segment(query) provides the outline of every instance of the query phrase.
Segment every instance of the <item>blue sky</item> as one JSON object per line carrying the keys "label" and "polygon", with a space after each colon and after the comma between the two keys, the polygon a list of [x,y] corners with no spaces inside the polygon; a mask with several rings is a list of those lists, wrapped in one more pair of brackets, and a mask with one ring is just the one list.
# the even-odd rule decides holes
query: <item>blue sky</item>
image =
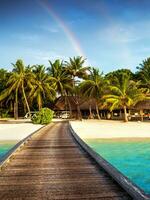
{"label": "blue sky", "polygon": [[[58,58],[66,60],[70,57],[78,55],[82,52],[86,56],[88,63],[92,66],[99,67],[104,73],[120,68],[128,68],[135,71],[137,66],[146,58],[150,56],[150,14],[149,10],[150,4],[150,0],[76,0],[48,0],[44,1],[40,0],[0,0],[0,67],[11,69],[11,63],[13,63],[19,58],[23,59],[26,64],[45,64],[47,67],[49,59],[53,60]],[[46,9],[47,5],[52,10]]]}

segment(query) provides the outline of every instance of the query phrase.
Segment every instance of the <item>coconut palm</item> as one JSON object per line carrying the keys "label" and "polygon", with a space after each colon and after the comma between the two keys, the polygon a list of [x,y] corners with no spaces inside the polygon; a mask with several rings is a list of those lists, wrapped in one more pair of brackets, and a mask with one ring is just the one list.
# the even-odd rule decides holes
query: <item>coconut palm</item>
{"label": "coconut palm", "polygon": [[112,81],[110,82],[113,82],[114,78],[115,77],[121,78],[119,77],[121,77],[123,73],[128,75],[128,77],[129,75],[131,79],[134,79],[134,75],[131,70],[127,69],[120,69],[113,71],[106,74],[105,77],[106,78]]}
{"label": "coconut palm", "polygon": [[146,58],[148,59],[144,60],[142,64],[140,64],[140,66],[136,68],[139,70],[136,74],[137,77],[140,81],[141,79],[141,86],[145,88],[147,88],[148,92],[150,91],[150,58]]}
{"label": "coconut palm", "polygon": [[139,82],[135,82],[129,78],[131,77],[125,73],[122,73],[122,75],[118,77],[115,76],[112,84],[111,81],[108,87],[108,94],[104,95],[103,97],[106,101],[106,102],[110,107],[110,109],[111,111],[115,109],[123,109],[124,111],[124,121],[126,122],[128,121],[127,112],[127,108],[133,106],[140,101],[144,100],[146,97],[143,90],[139,88],[140,83]]}
{"label": "coconut palm", "polygon": [[31,101],[33,101],[35,99],[38,105],[38,109],[40,110],[42,108],[43,104],[46,99],[49,100],[53,100],[55,97],[56,91],[55,93],[55,88],[54,86],[52,77],[51,77],[47,74],[44,66],[42,65],[37,65],[33,67],[34,79],[32,79],[32,81],[30,85],[31,90],[29,94]]}
{"label": "coconut palm", "polygon": [[70,93],[72,89],[72,84],[73,82],[71,77],[64,68],[64,66],[63,61],[57,60],[56,61],[52,63],[53,62],[49,61],[50,65],[50,66],[47,70],[49,74],[53,79],[54,84],[56,88],[56,90],[58,94],[59,95],[64,96],[65,100],[65,104],[67,104],[69,105],[70,113],[71,117],[72,115],[72,111],[70,101],[68,97],[68,96]]}
{"label": "coconut palm", "polygon": [[[95,100],[95,105],[98,118],[99,119],[100,119],[98,103],[99,103],[101,97],[102,97],[104,85],[104,80],[102,76],[102,72],[101,74],[98,69],[93,68],[92,67],[91,72],[87,80],[83,81],[80,85],[80,90],[83,95],[88,98],[90,99],[88,100]],[[90,112],[90,117],[92,117],[91,108],[89,108]]]}
{"label": "coconut palm", "polygon": [[9,76],[10,73],[6,72],[8,71],[2,68],[0,70],[0,92],[1,92],[6,88],[6,84],[8,80]]}
{"label": "coconut palm", "polygon": [[72,95],[74,102],[75,103],[77,107],[77,111],[78,113],[77,118],[80,119],[82,118],[80,109],[80,105],[81,101],[80,103],[81,98],[79,96],[79,92],[78,83],[77,85],[78,81],[77,78],[84,79],[86,79],[88,74],[89,67],[85,67],[83,66],[85,62],[85,58],[84,60],[82,56],[76,56],[78,57],[69,58],[69,62],[66,61],[65,64],[65,69],[68,74],[71,75],[73,81],[72,90]]}
{"label": "coconut palm", "polygon": [[66,90],[72,89],[71,88],[72,84],[72,80],[70,75],[64,70],[64,67],[63,62],[59,61],[61,60],[57,60],[53,63],[50,61],[49,60],[50,66],[47,70],[48,71],[50,76],[53,77],[53,80],[56,87],[56,90],[60,95],[65,96],[66,94]]}
{"label": "coconut palm", "polygon": [[25,89],[30,81],[32,77],[32,74],[30,70],[26,68],[22,60],[17,60],[16,64],[12,64],[14,68],[9,78],[7,83],[7,87],[2,93],[0,97],[0,100],[2,100],[9,96],[12,92],[15,93],[14,111],[14,116],[16,120],[18,117],[18,96],[19,92],[22,93],[23,97],[25,101],[26,106],[29,113],[30,115],[30,109],[27,98],[26,94]]}
{"label": "coconut palm", "polygon": [[76,56],[78,57],[69,58],[69,62],[66,61],[65,63],[66,65],[65,69],[67,72],[67,73],[71,75],[74,81],[74,86],[76,81],[75,80],[76,77],[83,79],[87,77],[87,72],[89,69],[89,67],[85,67],[83,66],[85,62],[85,58],[84,60],[82,56]]}

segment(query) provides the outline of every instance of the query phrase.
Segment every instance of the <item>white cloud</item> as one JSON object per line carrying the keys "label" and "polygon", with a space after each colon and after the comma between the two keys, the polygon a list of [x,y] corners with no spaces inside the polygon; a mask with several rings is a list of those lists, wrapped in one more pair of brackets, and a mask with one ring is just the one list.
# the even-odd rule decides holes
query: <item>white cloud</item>
{"label": "white cloud", "polygon": [[[100,53],[102,58],[100,59],[106,59],[111,60],[112,64],[112,66],[121,68],[123,67],[127,67],[133,70],[135,70],[136,66],[145,58],[149,56],[150,48],[149,49],[150,39],[150,22],[148,21],[140,21],[142,22],[137,21],[136,23],[129,23],[131,24],[123,23],[119,22],[111,23],[98,31],[97,35],[99,39],[99,45],[101,49]],[[103,65],[107,65],[107,60]]]}
{"label": "white cloud", "polygon": [[150,28],[150,22],[148,21],[142,22],[144,21],[135,23],[128,25],[130,24],[118,23],[112,23],[108,26],[107,26],[103,29],[98,31],[98,36],[101,42],[102,40],[107,41],[113,43],[118,43],[123,44],[127,43],[129,44],[135,42],[139,42],[140,40],[150,38],[150,31],[149,26]]}
{"label": "white cloud", "polygon": [[61,30],[60,29],[58,26],[46,25],[42,25],[37,27],[45,31],[52,33],[57,33]]}
{"label": "white cloud", "polygon": [[141,39],[141,37],[139,35],[135,34],[135,33],[134,29],[127,27],[122,26],[117,24],[114,24],[110,26],[105,28],[105,29],[99,32],[99,36],[100,40],[107,40],[108,42],[115,43],[129,43],[134,42]]}
{"label": "white cloud", "polygon": [[23,33],[19,33],[17,34],[13,34],[12,36],[13,38],[17,38],[17,39],[25,41],[34,42],[38,41],[40,38],[40,36],[36,34],[26,33],[27,34]]}
{"label": "white cloud", "polygon": [[66,60],[68,58],[64,55],[62,55],[54,51],[48,51],[32,50],[28,50],[26,53],[27,56],[31,58],[33,58],[31,59],[36,61],[34,62],[43,62],[43,64],[47,63],[49,61],[47,60],[52,60],[52,61],[56,59]]}

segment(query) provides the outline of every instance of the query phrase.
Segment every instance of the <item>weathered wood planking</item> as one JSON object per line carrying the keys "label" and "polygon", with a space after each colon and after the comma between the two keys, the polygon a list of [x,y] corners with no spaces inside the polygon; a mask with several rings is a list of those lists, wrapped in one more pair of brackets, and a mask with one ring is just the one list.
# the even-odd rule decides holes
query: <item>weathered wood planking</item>
{"label": "weathered wood planking", "polygon": [[101,169],[75,141],[69,132],[68,123],[59,122],[45,131],[41,130],[39,134],[32,137],[29,141],[20,151],[15,153],[12,160],[4,167],[0,173],[0,199],[30,199],[35,200],[48,199],[97,199],[106,200],[110,199],[115,200],[119,200],[132,199],[128,195],[117,183],[112,180],[108,174]]}

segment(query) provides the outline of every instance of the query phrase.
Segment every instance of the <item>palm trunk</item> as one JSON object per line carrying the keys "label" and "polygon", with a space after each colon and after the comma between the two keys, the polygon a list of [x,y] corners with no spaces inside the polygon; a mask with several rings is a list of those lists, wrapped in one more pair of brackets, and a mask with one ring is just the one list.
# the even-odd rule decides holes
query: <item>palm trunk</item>
{"label": "palm trunk", "polygon": [[11,100],[10,105],[10,110],[12,113],[13,109],[13,102]]}
{"label": "palm trunk", "polygon": [[124,121],[127,122],[128,122],[127,111],[126,106],[123,107],[124,111]]}
{"label": "palm trunk", "polygon": [[18,119],[18,89],[16,89],[15,97],[14,108],[14,116],[15,120]]}
{"label": "palm trunk", "polygon": [[101,118],[99,114],[99,110],[97,102],[96,103],[96,111],[98,119],[100,120]]}
{"label": "palm trunk", "polygon": [[89,104],[89,114],[90,112],[89,118],[92,119],[93,119],[92,108],[91,109],[91,104]]}
{"label": "palm trunk", "polygon": [[141,108],[140,113],[142,123],[144,119],[143,116],[143,110]]}
{"label": "palm trunk", "polygon": [[40,111],[42,109],[42,105],[40,104],[38,104],[38,110]]}
{"label": "palm trunk", "polygon": [[77,119],[82,120],[82,117],[80,109],[79,103],[77,103]]}
{"label": "palm trunk", "polygon": [[42,96],[38,95],[38,110],[40,111],[42,108],[42,104],[41,97]]}
{"label": "palm trunk", "polygon": [[72,78],[73,82],[73,88],[75,88],[75,76],[73,74]]}
{"label": "palm trunk", "polygon": [[64,96],[65,100],[65,111],[67,111],[67,99],[66,95]]}
{"label": "palm trunk", "polygon": [[120,119],[122,119],[122,110],[120,108]]}
{"label": "palm trunk", "polygon": [[26,104],[24,103],[23,102],[24,109],[24,113],[26,113],[27,112],[26,108]]}
{"label": "palm trunk", "polygon": [[26,95],[24,89],[24,85],[22,83],[22,87],[23,97],[24,97],[27,108],[27,109],[29,113],[30,118],[31,116],[30,108],[26,97]]}
{"label": "palm trunk", "polygon": [[72,118],[72,108],[69,100],[67,96],[67,100],[70,112],[70,118]]}

